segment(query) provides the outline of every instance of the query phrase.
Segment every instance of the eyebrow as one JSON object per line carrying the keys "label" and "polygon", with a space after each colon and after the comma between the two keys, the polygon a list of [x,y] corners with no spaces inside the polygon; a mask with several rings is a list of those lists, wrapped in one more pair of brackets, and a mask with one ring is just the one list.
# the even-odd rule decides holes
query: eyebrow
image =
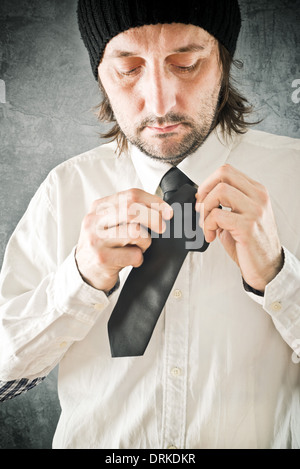
{"label": "eyebrow", "polygon": [[206,48],[204,46],[196,44],[190,44],[188,45],[180,48],[173,51],[173,53],[177,53],[194,52],[202,51]]}
{"label": "eyebrow", "polygon": [[[177,53],[196,52],[202,51],[205,50],[205,47],[201,45],[195,44],[189,44],[189,45],[182,47],[179,48],[172,51],[171,54]],[[110,55],[110,57],[115,58],[129,57],[138,56],[139,54],[140,53],[134,51],[118,50],[114,50]]]}
{"label": "eyebrow", "polygon": [[136,52],[132,52],[120,50],[116,50],[110,54],[110,57],[116,58],[127,57],[135,56],[140,55]]}

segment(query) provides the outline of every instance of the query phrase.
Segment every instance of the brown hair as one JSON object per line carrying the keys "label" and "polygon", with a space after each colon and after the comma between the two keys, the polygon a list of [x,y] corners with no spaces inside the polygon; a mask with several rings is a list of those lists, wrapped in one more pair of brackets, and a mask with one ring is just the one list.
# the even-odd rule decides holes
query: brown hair
{"label": "brown hair", "polygon": [[[224,46],[219,43],[219,56],[222,68],[222,81],[219,101],[219,105],[213,125],[212,130],[220,124],[223,135],[227,134],[230,138],[233,133],[243,134],[247,132],[247,127],[259,123],[257,122],[246,122],[244,118],[254,110],[248,101],[233,85],[234,80],[230,74],[232,65],[239,69],[243,68],[243,63],[239,60],[234,60]],[[107,132],[99,134],[101,138],[111,139],[110,141],[116,140],[119,154],[128,150],[128,143],[126,137],[120,128],[116,120],[107,95],[103,87],[99,77],[98,78],[98,84],[103,96],[101,103],[95,108],[97,117],[100,122],[113,123],[114,125]]]}

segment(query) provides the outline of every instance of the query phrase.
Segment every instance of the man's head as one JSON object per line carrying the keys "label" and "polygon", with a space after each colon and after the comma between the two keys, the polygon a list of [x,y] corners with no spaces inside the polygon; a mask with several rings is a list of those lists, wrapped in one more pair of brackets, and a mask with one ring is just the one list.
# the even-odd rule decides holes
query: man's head
{"label": "man's head", "polygon": [[164,0],[153,0],[149,2],[145,0],[78,0],[78,20],[82,37],[89,52],[93,73],[98,80],[104,96],[104,100],[100,109],[99,117],[116,123],[114,129],[106,135],[116,138],[123,148],[127,139],[151,157],[162,158],[175,164],[198,148],[218,122],[218,118],[224,106],[224,83],[229,81],[229,72],[224,77],[224,57],[227,57],[227,63],[232,61],[241,22],[239,7],[236,0],[188,0],[184,2]]}
{"label": "man's head", "polygon": [[196,26],[177,24],[150,25],[131,29],[114,37],[107,45],[99,69],[99,76],[103,87],[108,97],[118,124],[129,141],[149,156],[160,158],[175,164],[196,150],[203,142],[210,130],[214,120],[220,91],[222,73],[219,58],[218,42],[206,31]]}

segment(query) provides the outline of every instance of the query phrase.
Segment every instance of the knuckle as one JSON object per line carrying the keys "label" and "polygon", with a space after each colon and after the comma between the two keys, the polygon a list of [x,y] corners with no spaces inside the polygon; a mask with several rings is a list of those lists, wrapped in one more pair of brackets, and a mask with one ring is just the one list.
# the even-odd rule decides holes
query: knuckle
{"label": "knuckle", "polygon": [[140,196],[141,190],[136,188],[131,188],[126,192],[127,198],[127,202],[128,206],[129,206],[134,203],[138,202],[140,200]]}
{"label": "knuckle", "polygon": [[264,214],[264,206],[260,204],[257,204],[255,208],[255,213],[257,218],[262,218]]}
{"label": "knuckle", "polygon": [[222,214],[222,212],[219,208],[215,207],[216,208],[213,208],[211,212],[211,216],[214,218],[218,218],[218,216]]}
{"label": "knuckle", "polygon": [[231,170],[231,166],[229,164],[226,164],[222,165],[219,169],[219,176],[221,180],[225,179],[228,175]]}
{"label": "knuckle", "polygon": [[143,262],[143,254],[140,248],[136,247],[135,247],[133,248],[132,249],[132,266],[135,267],[139,267]]}
{"label": "knuckle", "polygon": [[104,265],[107,264],[109,257],[105,251],[106,250],[99,250],[97,253],[97,258],[98,262],[100,265]]}
{"label": "knuckle", "polygon": [[82,223],[82,227],[85,231],[89,231],[94,224],[94,214],[92,213],[88,213],[83,219]]}
{"label": "knuckle", "polygon": [[218,186],[217,190],[218,194],[222,195],[226,195],[228,191],[228,184],[222,181],[222,182],[219,183]]}
{"label": "knuckle", "polygon": [[262,185],[259,189],[259,193],[261,201],[264,205],[267,205],[269,201],[269,194],[267,189],[263,186]]}

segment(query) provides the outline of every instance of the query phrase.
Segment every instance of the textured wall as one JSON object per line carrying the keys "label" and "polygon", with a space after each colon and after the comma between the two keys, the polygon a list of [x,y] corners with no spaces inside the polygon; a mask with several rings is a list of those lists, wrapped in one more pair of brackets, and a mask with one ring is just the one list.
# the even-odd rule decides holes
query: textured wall
{"label": "textured wall", "polygon": [[[0,235],[0,265],[8,239],[34,193],[51,168],[66,159],[99,144],[98,134],[99,128],[91,110],[99,101],[98,91],[89,66],[88,58],[79,35],[76,23],[76,0],[1,0],[0,7]],[[300,43],[300,0],[240,0],[244,22],[235,57],[244,60],[244,70],[234,73],[244,93],[257,108],[256,117],[265,118],[258,128],[278,134],[299,137],[300,83],[299,47]],[[34,389],[11,401],[0,403],[0,448],[50,448],[53,434],[60,410],[56,392],[56,369],[44,382]]]}

